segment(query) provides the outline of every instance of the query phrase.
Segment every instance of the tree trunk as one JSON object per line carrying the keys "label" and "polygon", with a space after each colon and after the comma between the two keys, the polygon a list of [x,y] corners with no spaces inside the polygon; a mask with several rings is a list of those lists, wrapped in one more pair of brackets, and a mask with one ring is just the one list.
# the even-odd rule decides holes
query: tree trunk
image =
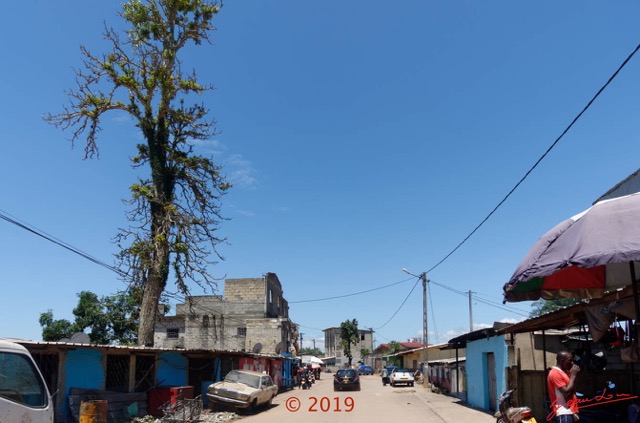
{"label": "tree trunk", "polygon": [[138,336],[138,344],[145,346],[153,346],[154,342],[154,329],[158,310],[159,300],[165,288],[169,273],[169,263],[170,249],[167,241],[170,230],[169,222],[170,220],[165,210],[152,202],[151,208],[153,219],[151,227],[151,239],[155,240],[154,245],[154,251],[151,261],[148,277],[144,284],[143,297],[140,312]]}
{"label": "tree trunk", "polygon": [[140,311],[138,333],[138,344],[142,346],[153,346],[154,342],[154,330],[160,296],[163,291],[164,283],[158,275],[150,275],[144,286],[144,292]]}

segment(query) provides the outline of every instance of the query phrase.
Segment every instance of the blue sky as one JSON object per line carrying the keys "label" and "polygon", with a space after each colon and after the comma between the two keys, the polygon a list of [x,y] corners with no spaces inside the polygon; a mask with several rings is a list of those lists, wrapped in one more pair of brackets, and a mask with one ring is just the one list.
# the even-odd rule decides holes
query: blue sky
{"label": "blue sky", "polygon": [[[433,268],[477,226],[556,139],[640,41],[640,3],[633,1],[490,1],[350,1],[331,3],[282,0],[226,3],[217,19],[212,44],[186,50],[182,66],[196,69],[201,81],[214,84],[217,89],[201,97],[217,121],[220,134],[198,148],[221,163],[235,187],[223,200],[223,214],[231,219],[220,231],[230,242],[219,249],[226,259],[211,269],[217,277],[242,278],[273,272],[280,277],[293,321],[301,326],[306,345],[323,346],[322,330],[354,317],[363,328],[374,328],[376,343],[422,336],[422,291],[416,280],[400,270],[404,267],[417,274]],[[119,2],[67,0],[60,2],[39,0],[7,4],[1,34],[3,98],[0,104],[3,152],[0,158],[0,210],[106,262],[113,263],[116,229],[125,224],[123,201],[135,176],[127,161],[140,137],[126,115],[106,115],[99,141],[100,159],[82,160],[83,144],[70,145],[70,135],[44,123],[42,114],[59,112],[66,101],[64,91],[74,87],[73,69],[81,66],[80,44],[99,54],[107,48],[101,36],[103,22],[119,28]],[[640,99],[640,56],[634,57],[601,96],[521,186],[471,238],[430,273],[429,342],[442,342],[469,330],[468,291],[473,291],[473,320],[477,328],[500,320],[517,321],[529,313],[531,303],[501,305],[502,287],[535,240],[556,223],[584,209],[608,189],[639,168]],[[0,221],[0,276],[4,289],[0,336],[41,340],[40,313],[52,308],[55,318],[71,319],[78,292],[86,289],[106,296],[124,287],[114,273],[4,221]],[[384,289],[325,301],[304,301],[342,296],[390,285]]]}

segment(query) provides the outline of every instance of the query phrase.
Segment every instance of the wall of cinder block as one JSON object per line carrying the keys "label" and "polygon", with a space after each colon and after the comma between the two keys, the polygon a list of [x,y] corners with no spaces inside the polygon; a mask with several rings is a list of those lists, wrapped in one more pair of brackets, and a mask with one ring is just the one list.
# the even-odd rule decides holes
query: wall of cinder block
{"label": "wall of cinder block", "polygon": [[224,311],[224,304],[223,297],[219,295],[208,295],[204,296],[194,296],[190,297],[182,304],[177,304],[175,314],[177,316],[185,316],[191,314],[222,314]]}
{"label": "wall of cinder block", "polygon": [[185,348],[202,349],[239,350],[246,349],[246,336],[243,331],[238,331],[239,328],[245,329],[245,325],[243,316],[217,315],[200,315],[198,316],[189,316],[185,319],[186,323],[185,336]]}
{"label": "wall of cinder block", "polygon": [[[286,319],[248,319],[246,324],[247,330],[246,345],[247,351],[252,351],[255,345],[261,344],[261,353],[270,354],[275,354],[283,352],[288,352],[289,342],[292,330],[290,322]],[[281,351],[275,351],[280,343]]]}
{"label": "wall of cinder block", "polygon": [[[277,343],[284,342],[285,346],[292,332],[288,318],[288,303],[284,300],[281,285],[276,275],[268,272],[263,278],[226,279],[224,287],[224,296],[212,295],[190,297],[185,303],[176,305],[176,316],[162,318],[156,327],[155,345],[161,347],[180,347],[192,349],[249,350],[256,344],[260,343],[271,352],[275,351]],[[167,339],[166,331],[170,327],[179,327],[179,340]],[[256,320],[248,327],[247,321],[252,319]],[[287,322],[285,327],[280,323],[281,319]],[[274,317],[276,323],[270,322]]]}
{"label": "wall of cinder block", "polygon": [[265,313],[266,293],[265,281],[261,278],[248,278],[244,279],[226,279],[225,284],[224,298],[225,306],[225,314],[236,315],[244,315],[258,317],[264,317]]}

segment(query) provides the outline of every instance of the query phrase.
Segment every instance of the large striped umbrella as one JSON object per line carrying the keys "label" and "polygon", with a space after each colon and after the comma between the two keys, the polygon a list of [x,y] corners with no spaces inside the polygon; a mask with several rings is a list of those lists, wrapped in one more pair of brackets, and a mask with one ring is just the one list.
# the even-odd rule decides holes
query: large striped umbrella
{"label": "large striped umbrella", "polygon": [[598,298],[611,291],[631,285],[640,272],[640,193],[599,202],[583,212],[560,223],[545,234],[537,241],[503,288],[505,302],[513,302],[543,299],[578,298]]}

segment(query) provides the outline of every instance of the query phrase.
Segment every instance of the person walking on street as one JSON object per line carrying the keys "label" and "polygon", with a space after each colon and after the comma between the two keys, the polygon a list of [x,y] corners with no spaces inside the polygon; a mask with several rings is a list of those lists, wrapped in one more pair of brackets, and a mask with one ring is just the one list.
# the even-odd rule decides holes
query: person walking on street
{"label": "person walking on street", "polygon": [[574,389],[575,380],[577,375],[580,370],[579,366],[573,362],[573,354],[568,351],[560,351],[556,357],[556,366],[552,367],[547,378],[547,385],[551,403],[551,412],[549,416],[553,418],[556,423],[575,423],[579,419],[573,418],[578,412],[578,407],[577,398]]}
{"label": "person walking on street", "polygon": [[382,380],[383,386],[386,386],[388,375],[388,371],[386,367],[383,367],[381,374],[382,376]]}

